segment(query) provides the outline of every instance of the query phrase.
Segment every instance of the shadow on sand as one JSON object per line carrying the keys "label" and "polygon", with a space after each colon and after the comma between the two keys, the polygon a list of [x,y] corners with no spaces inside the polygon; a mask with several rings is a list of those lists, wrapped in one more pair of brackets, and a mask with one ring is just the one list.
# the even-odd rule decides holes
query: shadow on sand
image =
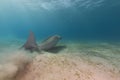
{"label": "shadow on sand", "polygon": [[56,54],[61,51],[65,49],[66,48],[68,47],[64,46],[57,46],[52,48],[48,50],[45,51],[50,52]]}

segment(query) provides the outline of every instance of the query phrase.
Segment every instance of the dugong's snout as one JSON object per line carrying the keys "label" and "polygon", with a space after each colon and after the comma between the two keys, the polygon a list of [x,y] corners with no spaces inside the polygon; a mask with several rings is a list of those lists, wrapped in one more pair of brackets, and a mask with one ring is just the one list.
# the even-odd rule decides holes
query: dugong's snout
{"label": "dugong's snout", "polygon": [[60,40],[62,39],[62,37],[58,35],[55,35],[56,38]]}

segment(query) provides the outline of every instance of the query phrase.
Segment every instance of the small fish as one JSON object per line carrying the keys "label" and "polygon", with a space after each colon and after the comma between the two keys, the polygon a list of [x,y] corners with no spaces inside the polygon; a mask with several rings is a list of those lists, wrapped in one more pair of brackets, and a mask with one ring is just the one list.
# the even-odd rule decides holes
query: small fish
{"label": "small fish", "polygon": [[43,41],[39,47],[40,50],[49,50],[56,46],[59,41],[61,38],[61,36],[57,35],[53,35],[55,36],[52,36]]}

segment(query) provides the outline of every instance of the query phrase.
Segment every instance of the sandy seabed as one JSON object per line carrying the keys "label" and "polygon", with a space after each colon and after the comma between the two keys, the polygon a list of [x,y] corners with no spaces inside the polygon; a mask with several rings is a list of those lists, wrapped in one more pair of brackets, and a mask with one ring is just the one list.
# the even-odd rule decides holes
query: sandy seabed
{"label": "sandy seabed", "polygon": [[[21,56],[21,59],[20,56],[19,54],[19,59],[14,61],[8,66],[12,66],[13,70],[9,69],[8,70],[11,74],[6,74],[5,76],[2,72],[0,73],[4,76],[0,76],[0,80],[120,80],[120,46],[118,45],[111,44],[105,43],[90,44],[74,43],[68,43],[66,48],[62,50],[57,53],[47,52],[41,52],[42,54],[33,53],[33,54],[31,55],[36,54],[30,58],[32,59],[28,59],[28,58],[24,56]],[[25,51],[18,51],[18,53],[20,53],[26,54],[26,53],[28,54],[26,55],[31,54]],[[19,66],[23,65],[22,68]],[[13,74],[14,75],[10,76],[9,75]],[[7,75],[7,77],[9,76],[9,78],[6,78]],[[3,72],[5,73],[4,69]],[[5,63],[4,67],[6,65]],[[7,71],[5,72],[8,73]],[[1,66],[3,66],[2,64]]]}

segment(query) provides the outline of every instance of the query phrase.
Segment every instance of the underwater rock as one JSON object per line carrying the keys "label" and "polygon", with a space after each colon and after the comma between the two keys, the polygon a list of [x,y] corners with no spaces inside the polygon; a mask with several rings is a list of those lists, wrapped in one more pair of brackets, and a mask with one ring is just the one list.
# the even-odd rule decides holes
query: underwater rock
{"label": "underwater rock", "polygon": [[52,36],[43,41],[39,47],[40,50],[49,50],[56,46],[56,45],[59,41],[61,38],[61,36],[57,35],[53,35],[55,36]]}
{"label": "underwater rock", "polygon": [[33,32],[31,31],[27,41],[26,42],[23,46],[24,49],[32,51],[38,51],[39,50],[37,46],[36,40]]}

